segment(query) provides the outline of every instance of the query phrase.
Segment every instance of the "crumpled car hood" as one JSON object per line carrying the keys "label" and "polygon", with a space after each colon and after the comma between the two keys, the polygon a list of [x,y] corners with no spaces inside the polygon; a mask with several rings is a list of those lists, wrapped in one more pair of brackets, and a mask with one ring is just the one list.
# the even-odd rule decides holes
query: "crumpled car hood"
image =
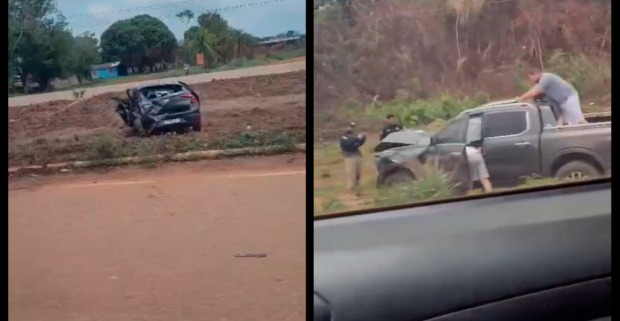
{"label": "crumpled car hood", "polygon": [[382,151],[374,154],[376,160],[387,158],[397,163],[402,163],[407,161],[418,157],[422,154],[427,150],[429,146],[415,146],[410,146],[398,147]]}
{"label": "crumpled car hood", "polygon": [[406,129],[397,132],[391,133],[380,142],[375,148],[375,157],[387,157],[396,154],[404,153],[409,156],[414,157],[425,151],[430,144],[433,133],[420,130],[414,130]]}

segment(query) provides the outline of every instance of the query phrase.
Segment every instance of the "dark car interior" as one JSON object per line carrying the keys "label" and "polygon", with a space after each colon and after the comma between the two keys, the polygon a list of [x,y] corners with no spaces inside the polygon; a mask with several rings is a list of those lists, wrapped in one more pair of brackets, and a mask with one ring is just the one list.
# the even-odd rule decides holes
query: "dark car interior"
{"label": "dark car interior", "polygon": [[150,86],[140,89],[140,93],[146,98],[150,100],[181,92],[185,91],[184,90],[183,86],[175,84],[167,84],[163,85],[155,86]]}
{"label": "dark car interior", "polygon": [[611,320],[611,179],[600,179],[595,181],[571,183],[561,187],[544,187],[523,191],[515,191],[415,205],[340,214],[314,219],[314,321],[404,321],[427,320],[439,321],[474,320]]}

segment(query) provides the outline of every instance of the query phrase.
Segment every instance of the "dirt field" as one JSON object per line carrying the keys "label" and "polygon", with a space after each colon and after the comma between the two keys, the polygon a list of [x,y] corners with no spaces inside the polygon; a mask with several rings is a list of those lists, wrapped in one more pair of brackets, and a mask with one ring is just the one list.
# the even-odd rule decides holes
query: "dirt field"
{"label": "dirt field", "polygon": [[[149,170],[126,168],[100,174],[67,174],[39,177],[13,178],[9,180],[9,320],[20,321],[45,320],[49,321],[208,320],[305,320],[305,155],[282,155],[282,156],[175,164],[169,164]],[[261,258],[237,258],[236,254],[267,254]]]}
{"label": "dirt field", "polygon": [[[208,82],[212,80],[231,79],[245,77],[251,77],[287,73],[300,71],[304,71],[306,67],[305,59],[276,64],[245,68],[215,72],[194,74],[187,76],[183,76],[158,79],[147,79],[138,81],[86,88],[85,98],[113,92],[119,92],[124,91],[128,88],[157,81],[162,81],[162,82],[178,80],[183,81],[189,84],[198,84]],[[8,103],[9,107],[14,107],[26,105],[43,103],[55,100],[69,100],[73,99],[73,90],[66,90],[47,93],[28,95],[23,96],[9,97]]]}
{"label": "dirt field", "polygon": [[[203,137],[206,141],[221,140],[233,137],[244,131],[251,125],[251,132],[273,132],[286,131],[301,136],[305,135],[306,119],[306,105],[305,101],[306,81],[305,71],[252,77],[217,80],[193,85],[201,96],[203,115]],[[89,140],[97,134],[106,133],[118,139],[125,139],[128,131],[115,111],[115,104],[110,97],[124,95],[124,93],[109,93],[90,98],[72,105],[70,101],[58,101],[19,107],[9,108],[9,165],[14,166],[80,159],[88,148]]]}

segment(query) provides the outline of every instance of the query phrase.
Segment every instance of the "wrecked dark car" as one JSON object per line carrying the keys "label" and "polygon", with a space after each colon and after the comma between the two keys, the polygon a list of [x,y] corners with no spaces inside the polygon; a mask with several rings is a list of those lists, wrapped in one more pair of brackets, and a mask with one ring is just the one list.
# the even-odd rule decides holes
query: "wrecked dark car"
{"label": "wrecked dark car", "polygon": [[200,112],[201,104],[199,95],[187,84],[179,81],[159,84],[150,84],[128,89],[126,99],[114,98],[118,103],[116,111],[127,125],[133,129],[137,136],[146,136],[168,132],[184,133],[190,131],[201,132],[201,117]]}

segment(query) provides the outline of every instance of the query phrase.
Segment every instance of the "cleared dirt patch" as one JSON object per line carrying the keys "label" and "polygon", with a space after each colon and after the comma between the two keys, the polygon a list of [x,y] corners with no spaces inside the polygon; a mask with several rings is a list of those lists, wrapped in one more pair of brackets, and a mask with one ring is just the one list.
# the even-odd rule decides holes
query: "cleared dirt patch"
{"label": "cleared dirt patch", "polygon": [[[193,85],[196,91],[201,95],[203,115],[203,131],[201,135],[205,143],[233,139],[243,133],[274,133],[287,131],[296,137],[304,137],[306,128],[306,107],[305,98],[306,78],[305,71],[291,73],[242,78],[219,80]],[[116,104],[111,98],[125,93],[111,93],[93,97],[76,103],[69,101],[55,101],[41,104],[9,108],[9,165],[14,166],[80,159],[86,155],[91,141],[102,133],[129,145],[142,139],[128,138],[127,129],[114,111]]]}

